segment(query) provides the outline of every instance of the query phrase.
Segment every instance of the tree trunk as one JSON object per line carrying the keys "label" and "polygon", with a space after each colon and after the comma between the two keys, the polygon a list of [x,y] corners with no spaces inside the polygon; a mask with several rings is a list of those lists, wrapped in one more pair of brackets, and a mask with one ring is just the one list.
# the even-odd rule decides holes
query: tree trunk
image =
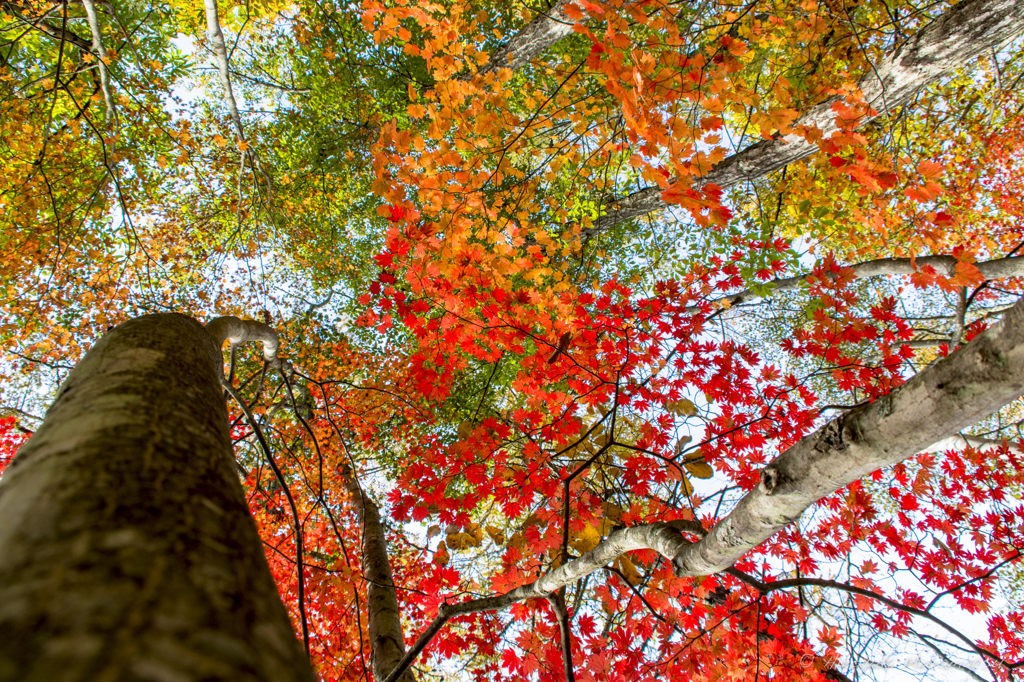
{"label": "tree trunk", "polygon": [[105,335],[69,375],[38,432],[24,445],[0,482],[0,681],[37,682],[145,680],[160,682],[223,680],[311,681],[315,679],[273,582],[234,467],[225,404],[219,380],[224,361],[215,341],[197,321],[179,314],[157,314],[131,320]]}
{"label": "tree trunk", "polygon": [[[374,680],[383,682],[405,656],[405,647],[400,608],[393,576],[390,566],[386,536],[378,505],[360,486],[353,470],[345,466],[341,473],[343,481],[352,497],[362,529],[362,541],[361,552],[363,575],[366,582],[368,631]],[[415,682],[415,677],[409,672],[400,678],[402,682]]]}

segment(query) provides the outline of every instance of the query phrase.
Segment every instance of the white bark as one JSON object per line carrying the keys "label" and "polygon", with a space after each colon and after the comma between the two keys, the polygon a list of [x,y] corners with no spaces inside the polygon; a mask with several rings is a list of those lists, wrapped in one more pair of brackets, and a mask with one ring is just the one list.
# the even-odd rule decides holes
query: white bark
{"label": "white bark", "polygon": [[101,87],[106,105],[106,125],[110,126],[114,120],[115,112],[114,104],[107,65],[108,55],[104,45],[96,11],[93,0],[82,0],[91,32],[93,50],[97,56]]}
{"label": "white bark", "polygon": [[[857,82],[864,99],[876,113],[861,118],[856,127],[862,127],[878,116],[892,112],[907,103],[916,93],[980,55],[1024,32],[1024,4],[1015,0],[967,0],[951,8],[945,15],[930,23],[873,68]],[[721,161],[706,175],[694,181],[691,186],[699,188],[712,183],[725,188],[760,178],[793,162],[809,157],[818,151],[818,146],[799,134],[791,133],[780,137],[762,141]],[[667,207],[659,187],[649,187],[607,204],[616,207],[597,220],[587,233],[594,234],[620,223]],[[794,123],[793,129],[818,129],[825,139],[839,129],[836,112],[832,108],[839,98],[831,98],[813,107]]]}
{"label": "white bark", "polygon": [[887,395],[855,408],[795,444],[762,470],[759,485],[742,499],[735,509],[699,542],[684,548],[672,558],[677,574],[689,576],[708,575],[726,569],[747,552],[796,519],[808,507],[825,496],[885,466],[899,462],[964,429],[1024,394],[1024,300],[1005,312],[1003,319],[958,351],[919,374]]}
{"label": "white bark", "polygon": [[[915,259],[903,258],[876,259],[846,266],[851,271],[854,279],[863,279],[887,275],[898,276],[912,275],[928,265],[949,278],[955,275],[958,261],[955,257],[941,255],[919,257]],[[986,281],[1024,276],[1024,255],[991,260],[974,264]],[[806,281],[811,273],[805,273],[791,277],[775,279],[764,283],[771,293],[797,289]],[[762,297],[752,289],[748,289],[719,299],[737,305]]]}
{"label": "white bark", "polygon": [[224,38],[219,21],[217,0],[204,0],[207,25],[207,35],[216,58],[218,67],[218,73],[224,93],[225,102],[239,138],[245,140],[245,133],[233,91],[230,75],[227,50]]}
{"label": "white bark", "polygon": [[22,448],[0,482],[0,682],[85,682],[91,680],[195,681],[215,679],[311,682],[315,678],[278,594],[235,470],[219,368],[223,361],[215,340],[195,321],[181,314],[158,314],[134,319],[104,335],[69,375],[40,428]]}
{"label": "white bark", "polygon": [[980,452],[993,453],[999,452],[1004,446],[1018,455],[1024,455],[1024,449],[1012,441],[993,440],[968,435],[958,434],[941,440],[920,452],[925,453],[942,453],[952,450],[960,450],[970,447]]}
{"label": "white bark", "polygon": [[264,359],[268,364],[276,365],[278,360],[277,353],[279,346],[279,336],[273,328],[265,324],[250,320],[245,320],[232,316],[225,316],[212,319],[205,325],[207,330],[219,345],[229,340],[232,349],[245,342],[259,342],[263,344]]}

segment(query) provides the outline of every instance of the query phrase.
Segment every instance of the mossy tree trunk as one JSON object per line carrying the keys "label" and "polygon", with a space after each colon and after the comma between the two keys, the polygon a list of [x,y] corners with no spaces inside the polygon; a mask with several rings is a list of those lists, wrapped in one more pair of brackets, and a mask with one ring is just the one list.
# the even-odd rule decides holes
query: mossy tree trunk
{"label": "mossy tree trunk", "polygon": [[224,680],[309,681],[315,679],[276,589],[235,471],[220,377],[223,361],[217,343],[198,322],[180,314],[155,314],[132,320],[107,333],[68,376],[38,432],[26,443],[0,481],[0,681],[35,682],[150,680],[157,682]]}

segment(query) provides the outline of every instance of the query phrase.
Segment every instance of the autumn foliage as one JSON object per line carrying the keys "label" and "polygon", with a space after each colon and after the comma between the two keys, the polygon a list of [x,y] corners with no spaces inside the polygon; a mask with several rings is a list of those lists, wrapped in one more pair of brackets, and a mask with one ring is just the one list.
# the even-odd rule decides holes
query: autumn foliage
{"label": "autumn foliage", "polygon": [[[992,325],[1021,294],[1022,66],[1019,40],[952,67],[905,106],[881,112],[863,99],[859,80],[953,5],[920,7],[901,2],[683,3],[580,0],[543,8],[485,2],[219,3],[240,111],[229,110],[198,7],[175,1],[146,12],[118,1],[100,10],[111,80],[100,80],[89,26],[79,7],[4,1],[0,199],[0,336],[4,344],[0,471],[24,437],[20,431],[82,353],[108,327],[141,312],[166,309],[265,318],[280,333],[293,374],[268,372],[255,353],[241,353],[233,379],[253,418],[230,403],[239,467],[275,579],[323,680],[367,680],[372,673],[359,495],[381,506],[408,647],[448,605],[511,592],[592,551],[616,529],[666,521],[696,542],[758,484],[765,464],[836,415],[879,398]],[[1024,653],[1019,561],[1024,542],[1024,474],[1018,402],[963,435],[831,494],[723,573],[681,578],[651,549],[626,553],[546,598],[455,617],[415,661],[422,677],[540,680],[578,680],[731,679],[830,680],[881,670],[898,652],[936,670],[1008,680]],[[704,179],[740,152],[791,139],[814,146],[808,157],[724,186]],[[836,128],[826,135],[804,116],[822,101]],[[539,26],[542,49],[519,59],[520,37]],[[641,194],[658,210],[633,211]]]}

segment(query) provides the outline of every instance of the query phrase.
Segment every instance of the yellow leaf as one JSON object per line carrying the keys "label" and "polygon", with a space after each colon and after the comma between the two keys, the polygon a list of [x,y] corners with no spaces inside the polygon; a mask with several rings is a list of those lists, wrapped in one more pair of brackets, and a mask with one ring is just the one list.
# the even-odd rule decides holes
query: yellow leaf
{"label": "yellow leaf", "polygon": [[694,404],[689,400],[684,398],[677,401],[674,401],[667,403],[666,407],[669,411],[682,416],[694,416],[697,414],[697,410]]}
{"label": "yellow leaf", "polygon": [[636,567],[630,559],[625,556],[620,556],[614,563],[631,585],[638,585],[641,581],[641,577]]}
{"label": "yellow leaf", "polygon": [[622,509],[613,503],[607,501],[603,503],[604,516],[616,525],[621,523],[622,519]]}
{"label": "yellow leaf", "polygon": [[684,466],[689,473],[695,477],[702,479],[710,479],[714,474],[713,469],[704,461],[698,460],[696,461],[684,463]]}
{"label": "yellow leaf", "polygon": [[504,535],[501,530],[488,524],[485,528],[487,534],[495,545],[503,545],[505,541]]}
{"label": "yellow leaf", "polygon": [[675,445],[673,454],[677,456],[682,453],[686,446],[692,439],[690,435],[684,435],[678,439]]}
{"label": "yellow leaf", "polygon": [[574,549],[581,553],[585,553],[590,551],[596,547],[601,540],[601,536],[596,527],[588,525],[577,534],[575,539],[571,544]]}
{"label": "yellow leaf", "polygon": [[482,542],[469,533],[457,532],[455,533],[448,533],[446,541],[449,548],[459,550],[471,547],[478,547]]}

